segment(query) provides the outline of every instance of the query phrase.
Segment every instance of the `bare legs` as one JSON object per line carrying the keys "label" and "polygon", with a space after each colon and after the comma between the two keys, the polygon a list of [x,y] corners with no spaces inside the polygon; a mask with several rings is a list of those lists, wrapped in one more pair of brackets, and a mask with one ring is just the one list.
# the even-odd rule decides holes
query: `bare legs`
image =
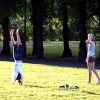
{"label": "bare legs", "polygon": [[[21,40],[19,34],[19,29],[17,29],[16,32],[17,39],[18,45],[22,45]],[[16,43],[14,39],[13,34],[15,30],[16,29],[12,29],[10,33],[12,44],[15,45]]]}
{"label": "bare legs", "polygon": [[13,34],[15,30],[16,29],[12,29],[10,33],[11,39],[12,44],[15,45],[16,43],[14,39]]}
{"label": "bare legs", "polygon": [[92,63],[88,62],[87,65],[88,63],[88,78],[89,78],[87,83],[91,83],[92,72],[91,67],[92,67]]}
{"label": "bare legs", "polygon": [[98,80],[97,84],[100,84],[100,78],[97,72],[94,67],[95,67],[95,62],[93,62],[92,67],[92,69],[91,69],[95,74]]}
{"label": "bare legs", "polygon": [[[16,45],[16,43],[14,39],[13,34],[15,30],[16,29],[12,29],[10,33],[11,39],[11,41],[13,45]],[[16,32],[17,39],[18,43],[18,45],[22,45],[21,40],[19,34],[19,29],[17,29]],[[16,80],[17,79],[13,79],[12,82],[13,85],[14,83]],[[13,74],[14,74],[14,73],[13,72]]]}
{"label": "bare legs", "polygon": [[100,84],[100,78],[96,70],[95,69],[95,62],[91,63],[93,62],[89,62],[87,63],[88,65],[88,74],[89,80],[88,78],[88,83],[91,83],[92,71],[93,71],[96,76],[98,80],[97,84]]}
{"label": "bare legs", "polygon": [[17,29],[16,32],[17,39],[18,43],[18,45],[22,45],[21,40],[19,34],[19,29]]}

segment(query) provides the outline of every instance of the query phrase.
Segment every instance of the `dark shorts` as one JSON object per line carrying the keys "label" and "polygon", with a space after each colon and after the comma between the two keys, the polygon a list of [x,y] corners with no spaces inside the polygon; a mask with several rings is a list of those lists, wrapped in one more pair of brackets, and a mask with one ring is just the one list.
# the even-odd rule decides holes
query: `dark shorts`
{"label": "dark shorts", "polygon": [[96,56],[92,56],[88,58],[88,62],[95,62],[96,60]]}
{"label": "dark shorts", "polygon": [[13,45],[13,58],[16,60],[22,60],[22,45],[18,45],[17,47],[17,43],[16,45]]}

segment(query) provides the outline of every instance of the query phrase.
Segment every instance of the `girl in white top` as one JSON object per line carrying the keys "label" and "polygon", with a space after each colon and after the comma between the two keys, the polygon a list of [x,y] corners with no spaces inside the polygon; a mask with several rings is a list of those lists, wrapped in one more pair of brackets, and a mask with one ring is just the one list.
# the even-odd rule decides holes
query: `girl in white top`
{"label": "girl in white top", "polygon": [[[16,33],[18,44],[18,46],[17,45],[15,41],[13,36],[14,30],[13,28],[10,33],[11,39],[13,46],[13,57],[15,61],[15,63],[12,76],[12,83],[13,85],[15,81],[18,80],[19,82],[19,84],[23,84],[23,79],[22,66],[22,45],[21,40],[19,34],[19,29],[17,29]],[[17,51],[17,46],[18,48],[18,49]]]}
{"label": "girl in white top", "polygon": [[96,42],[94,34],[92,34],[92,33],[88,35],[88,39],[84,42],[88,44],[88,51],[86,61],[88,68],[89,75],[88,73],[89,77],[88,75],[89,78],[87,83],[91,83],[92,71],[94,72],[98,80],[97,84],[100,84],[100,78],[96,70],[95,69],[95,62],[96,58],[95,53],[95,48]]}

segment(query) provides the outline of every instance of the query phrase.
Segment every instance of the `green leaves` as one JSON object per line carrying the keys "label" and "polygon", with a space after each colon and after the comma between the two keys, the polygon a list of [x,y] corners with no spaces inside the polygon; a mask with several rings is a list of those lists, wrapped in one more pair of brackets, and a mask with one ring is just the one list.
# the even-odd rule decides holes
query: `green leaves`
{"label": "green leaves", "polygon": [[0,20],[7,17],[16,17],[16,14],[19,13],[19,14],[22,13],[22,8],[24,5],[24,0],[0,0]]}

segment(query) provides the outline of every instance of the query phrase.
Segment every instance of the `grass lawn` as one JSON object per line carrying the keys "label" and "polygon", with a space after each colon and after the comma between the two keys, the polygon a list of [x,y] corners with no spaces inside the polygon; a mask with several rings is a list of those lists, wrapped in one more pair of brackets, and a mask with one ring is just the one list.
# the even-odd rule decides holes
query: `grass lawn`
{"label": "grass lawn", "polygon": [[[17,81],[13,86],[11,83],[12,72],[14,63],[12,62],[0,62],[0,83],[0,100],[100,100],[100,85],[96,85],[97,79],[93,73],[92,80],[92,84],[86,84],[86,83],[88,79],[88,73],[87,69],[81,69],[66,67],[61,68],[63,67],[54,66],[42,65],[35,64],[23,63],[23,67],[24,83],[23,85],[18,85]],[[59,85],[64,85],[62,84],[67,84],[70,86],[68,87],[75,86],[79,86],[79,89],[63,89],[59,88]],[[98,72],[100,76],[100,71],[98,71]]]}
{"label": "grass lawn", "polygon": [[[61,57],[63,53],[63,41],[45,41],[43,42],[44,52],[44,57]],[[69,44],[69,46],[72,52],[73,57],[77,57],[78,56],[79,48],[79,41],[70,41]],[[27,41],[26,44],[26,49],[27,55],[31,55],[32,53],[32,48],[33,42],[31,41]],[[95,48],[96,54],[97,58],[99,55],[99,41],[97,41],[96,50]],[[2,45],[3,45],[2,41],[0,41],[0,52],[2,49]],[[12,56],[12,45],[10,41],[11,53]]]}

